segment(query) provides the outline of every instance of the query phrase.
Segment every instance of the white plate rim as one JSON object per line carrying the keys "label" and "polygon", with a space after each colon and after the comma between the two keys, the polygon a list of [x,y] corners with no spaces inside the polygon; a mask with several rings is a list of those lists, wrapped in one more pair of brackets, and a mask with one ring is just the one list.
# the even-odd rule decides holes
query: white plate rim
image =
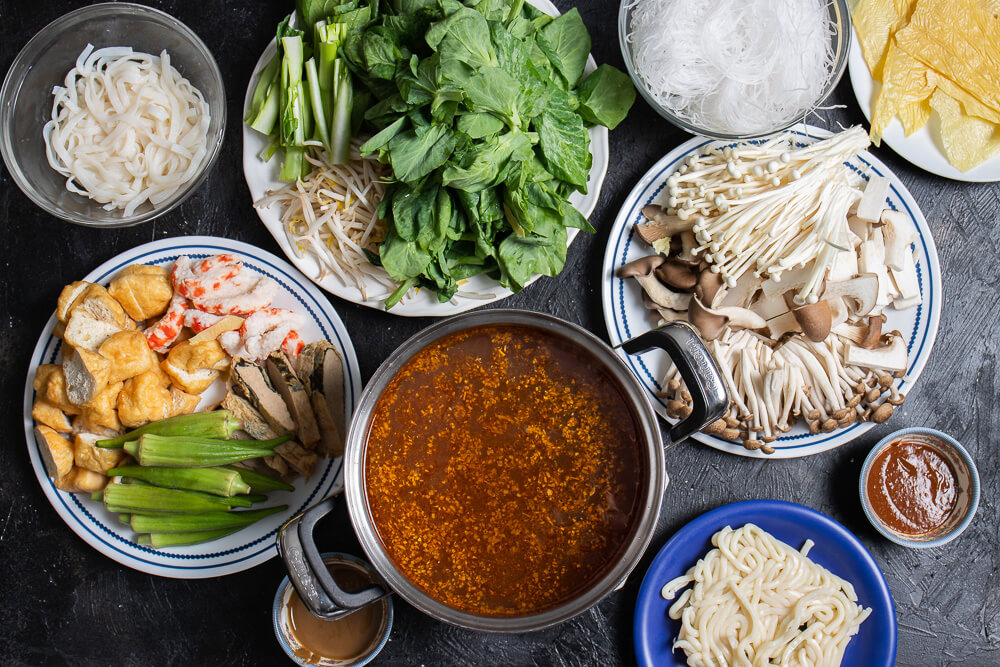
{"label": "white plate rim", "polygon": [[[49,319],[33,350],[25,383],[23,414],[25,435],[29,457],[37,479],[49,502],[70,529],[97,551],[123,565],[148,574],[179,579],[197,579],[229,575],[258,565],[277,555],[274,538],[276,528],[248,542],[239,542],[242,531],[203,545],[157,550],[130,542],[111,530],[89,510],[100,506],[88,499],[57,489],[46,473],[34,435],[31,408],[34,398],[33,380],[37,367],[47,358],[53,359],[59,354],[60,342],[51,335],[57,322],[54,313]],[[337,345],[345,364],[345,404],[353,414],[362,388],[359,364],[349,335],[340,318],[323,294],[288,263],[273,254],[246,243],[212,236],[180,236],[146,243],[116,255],[88,273],[82,280],[99,282],[123,266],[153,255],[163,256],[168,253],[231,252],[281,273],[280,279],[296,299],[310,302],[319,312],[312,315],[318,327],[331,329],[331,342]],[[342,458],[332,458],[315,471],[306,486],[310,493],[301,507],[292,506],[285,512],[264,520],[277,526],[312,504],[336,492],[342,487]],[[197,565],[179,565],[196,559],[211,560]],[[240,553],[260,544],[260,548],[249,554]],[[326,319],[324,324],[318,320],[319,313]],[[228,547],[216,553],[220,545]],[[296,483],[298,493],[302,481]]]}
{"label": "white plate rim", "polygon": [[[406,317],[443,317],[457,314],[504,299],[515,293],[482,276],[476,276],[464,289],[481,292],[485,289],[493,293],[485,298],[474,298],[457,295],[449,302],[441,303],[430,290],[422,290],[385,312]],[[319,280],[320,266],[311,256],[298,257],[288,242],[276,204],[265,209],[253,207],[261,221],[274,238],[287,258],[307,277],[326,291],[346,301],[384,311],[383,301],[375,298],[363,299],[359,288],[343,283],[337,276],[330,274]],[[609,166],[609,128],[598,125],[590,129],[590,151],[593,159],[588,181],[588,192],[585,196],[575,191],[568,200],[588,219],[596,208]],[[257,155],[266,143],[261,135],[250,129],[245,122],[241,122],[243,173],[253,202],[259,200],[277,181],[265,181],[257,176],[262,167]],[[261,55],[255,66],[246,90],[242,117],[246,116],[254,86],[261,71],[276,51],[276,44],[273,38]],[[561,13],[550,0],[529,0],[530,4],[554,17]],[[571,227],[567,231],[567,249],[571,246],[580,230]],[[589,54],[585,71],[589,73],[598,68],[594,56]],[[272,174],[277,173],[278,163],[274,161],[267,165]],[[526,283],[525,288],[543,276],[537,273]]]}
{"label": "white plate rim", "polygon": [[[930,131],[929,123],[907,137],[898,118],[893,118],[883,134],[882,141],[902,158],[920,169],[944,178],[966,182],[1000,182],[1000,154],[968,171],[964,172],[952,165],[939,147],[937,141]],[[872,98],[876,87],[881,85],[873,79],[864,58],[856,32],[852,24],[852,37],[848,60],[849,76],[855,97],[865,117],[870,123],[872,112]]]}
{"label": "white plate rim", "polygon": [[[611,229],[602,267],[602,307],[609,338],[617,353],[630,367],[646,390],[646,397],[662,420],[673,422],[666,414],[665,403],[656,395],[658,379],[653,379],[640,355],[629,355],[616,346],[654,326],[649,320],[633,333],[626,322],[619,322],[618,313],[623,306],[625,281],[614,274],[635,235],[630,225],[640,216],[640,197],[643,204],[655,199],[664,184],[668,170],[692,152],[710,144],[728,145],[735,142],[719,141],[696,137],[677,147],[657,162],[637,183],[624,202]],[[918,205],[904,185],[887,166],[866,150],[858,157],[873,173],[886,176],[891,180],[890,192],[905,208],[918,229],[922,252],[917,267],[924,303],[918,307],[916,325],[909,339],[910,358],[906,376],[894,382],[899,391],[907,393],[917,380],[929,358],[938,330],[944,293],[936,247],[929,227]],[[871,422],[858,422],[851,426],[828,433],[784,435],[773,443],[774,454],[765,454],[758,450],[748,450],[741,445],[699,432],[691,437],[702,443],[720,450],[746,457],[772,459],[794,458],[816,454],[841,446],[861,436],[876,425]],[[819,139],[830,135],[829,130],[800,124],[788,130],[808,139]],[[911,351],[919,334],[921,340],[916,352]],[[806,440],[791,446],[781,442]],[[647,197],[642,197],[655,185],[659,186]],[[927,280],[923,280],[923,265],[927,270]],[[654,351],[644,354],[659,354]]]}

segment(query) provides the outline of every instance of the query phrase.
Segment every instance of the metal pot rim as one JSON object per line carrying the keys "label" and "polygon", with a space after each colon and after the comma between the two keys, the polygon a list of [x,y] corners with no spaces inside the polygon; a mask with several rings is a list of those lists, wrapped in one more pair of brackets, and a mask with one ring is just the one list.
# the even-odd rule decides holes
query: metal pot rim
{"label": "metal pot rim", "polygon": [[[422,330],[400,345],[379,367],[363,391],[351,421],[345,445],[344,462],[345,493],[354,530],[369,560],[393,590],[422,612],[438,620],[469,629],[492,632],[521,632],[537,630],[561,623],[587,610],[613,591],[621,587],[644,553],[656,526],[668,477],[665,472],[663,442],[656,416],[643,389],[629,369],[607,344],[582,327],[550,315],[529,310],[493,309],[462,314],[434,324]],[[575,597],[557,606],[538,613],[522,616],[500,617],[471,614],[445,605],[416,587],[396,568],[383,549],[369,509],[364,480],[364,463],[368,429],[374,408],[388,383],[411,357],[432,342],[450,334],[473,327],[499,324],[534,326],[569,339],[591,352],[613,375],[631,400],[644,437],[648,471],[643,502],[634,530],[617,562],[604,575]]]}

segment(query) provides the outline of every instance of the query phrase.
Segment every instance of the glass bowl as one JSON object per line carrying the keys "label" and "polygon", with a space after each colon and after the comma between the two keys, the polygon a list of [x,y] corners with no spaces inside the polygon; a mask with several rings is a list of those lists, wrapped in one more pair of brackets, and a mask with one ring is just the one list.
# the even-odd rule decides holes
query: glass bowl
{"label": "glass bowl", "polygon": [[[95,227],[124,227],[148,221],[173,209],[190,196],[203,181],[219,153],[224,133],[226,112],[225,92],[220,71],[208,48],[187,26],[164,12],[136,4],[114,2],[92,5],[65,14],[39,31],[16,56],[0,90],[0,153],[16,184],[35,203],[50,214],[76,224]],[[168,50],[172,65],[202,93],[211,115],[207,139],[207,151],[198,170],[190,181],[167,200],[155,206],[147,202],[126,218],[120,210],[105,210],[102,204],[66,190],[65,177],[51,167],[47,161],[42,131],[52,112],[52,86],[61,85],[87,43],[97,48],[113,46],[131,46],[134,50],[158,55],[162,50]]]}
{"label": "glass bowl", "polygon": [[[866,516],[879,533],[892,542],[906,547],[922,549],[943,546],[958,537],[970,524],[978,508],[980,497],[980,481],[976,465],[968,451],[955,439],[940,431],[928,428],[914,427],[893,432],[878,442],[868,455],[863,465],[859,481],[859,492],[862,506]],[[915,536],[898,532],[886,524],[873,509],[868,493],[868,481],[875,459],[888,447],[904,439],[931,447],[947,461],[955,476],[957,496],[954,509],[942,525],[925,535]]]}
{"label": "glass bowl", "polygon": [[766,136],[785,130],[802,121],[824,101],[836,87],[846,68],[850,45],[851,35],[850,16],[846,0],[832,0],[827,7],[834,30],[831,37],[834,53],[834,65],[827,84],[817,99],[809,106],[785,121],[765,131],[741,134],[730,134],[707,128],[697,126],[679,117],[659,103],[649,91],[635,68],[632,51],[627,37],[634,9],[641,0],[622,0],[619,8],[618,23],[619,43],[626,66],[636,88],[648,104],[664,118],[676,126],[690,133],[718,140],[743,140]]}

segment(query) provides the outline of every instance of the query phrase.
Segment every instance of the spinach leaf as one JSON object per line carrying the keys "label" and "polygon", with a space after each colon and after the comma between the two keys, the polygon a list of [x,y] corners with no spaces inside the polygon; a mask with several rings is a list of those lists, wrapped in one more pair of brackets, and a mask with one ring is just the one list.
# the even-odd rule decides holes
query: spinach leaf
{"label": "spinach leaf", "polygon": [[[392,218],[391,222],[398,235],[406,241],[419,241],[419,236],[424,228],[432,225],[435,212],[435,202],[437,194],[437,186],[420,190],[416,190],[409,188],[398,188],[394,190],[391,204]],[[426,248],[428,244],[424,243],[420,246]]]}
{"label": "spinach leaf", "polygon": [[426,34],[426,44],[442,55],[442,60],[453,59],[460,61],[474,68],[491,66],[495,66],[497,62],[490,36],[490,29],[485,17],[473,9],[462,6],[444,19],[431,25]]}
{"label": "spinach leaf", "polygon": [[430,256],[413,241],[402,239],[391,226],[379,248],[379,256],[383,266],[387,272],[394,280],[403,281],[420,276],[426,269],[431,260]]}
{"label": "spinach leaf", "polygon": [[399,118],[369,139],[361,146],[360,151],[362,155],[369,155],[385,147],[389,142],[393,138],[401,131],[407,120],[405,116]]}
{"label": "spinach leaf", "polygon": [[554,176],[573,185],[581,192],[586,193],[586,187],[592,160],[589,148],[589,135],[583,123],[583,119],[571,109],[568,95],[556,92],[550,96],[544,112],[532,122],[539,135],[539,143],[546,167]]}
{"label": "spinach leaf", "polygon": [[501,270],[501,284],[515,291],[521,290],[534,274],[553,276],[558,275],[565,263],[567,237],[565,228],[557,228],[553,236],[548,238],[531,234],[523,236],[512,233],[499,244],[498,260]]}
{"label": "spinach leaf", "polygon": [[619,123],[623,121],[636,98],[636,91],[629,77],[619,70],[603,63],[583,81],[576,92],[580,104],[576,111],[588,122],[603,125],[613,130]]}
{"label": "spinach leaf", "polygon": [[460,115],[457,120],[456,126],[459,131],[463,132],[473,139],[480,139],[494,135],[499,133],[504,127],[504,122],[491,113],[479,112]]}
{"label": "spinach leaf", "polygon": [[568,88],[574,88],[582,76],[591,47],[590,37],[577,9],[573,8],[552,21],[540,30],[537,37],[539,47],[562,75]]}
{"label": "spinach leaf", "polygon": [[445,125],[428,125],[396,134],[388,143],[388,155],[396,178],[406,183],[412,183],[426,176],[446,162],[454,149],[455,141],[452,131]]}
{"label": "spinach leaf", "polygon": [[531,142],[525,134],[518,132],[509,132],[498,137],[491,137],[477,148],[470,163],[464,166],[449,165],[442,173],[442,183],[447,186],[473,192],[496,186],[506,178],[506,170],[511,160],[522,161],[530,158],[533,154]]}

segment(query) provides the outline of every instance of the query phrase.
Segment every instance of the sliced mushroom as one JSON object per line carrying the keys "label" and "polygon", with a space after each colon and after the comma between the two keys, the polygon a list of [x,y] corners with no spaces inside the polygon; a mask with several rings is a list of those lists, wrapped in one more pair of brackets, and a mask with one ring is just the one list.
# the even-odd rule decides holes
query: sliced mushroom
{"label": "sliced mushroom", "polygon": [[685,231],[680,234],[681,250],[675,259],[694,265],[699,265],[702,261],[694,255],[694,250],[698,245],[695,235],[692,231]]}
{"label": "sliced mushroom", "polygon": [[887,209],[882,211],[880,220],[883,224],[882,228],[885,251],[885,262],[888,268],[898,271],[902,271],[908,258],[912,261],[912,255],[910,251],[910,246],[919,236],[910,218],[902,212]]}
{"label": "sliced mushroom", "polygon": [[848,364],[876,370],[883,370],[895,372],[900,371],[905,371],[907,366],[907,352],[906,345],[901,335],[897,332],[893,332],[891,340],[888,344],[869,350],[859,346],[847,345],[844,354],[844,361]]}
{"label": "sliced mushroom", "polygon": [[663,207],[656,205],[649,205],[642,208],[642,213],[649,221],[635,225],[635,232],[647,243],[652,245],[654,241],[670,237],[678,233],[691,230],[695,223],[695,219],[682,220],[677,216],[669,215]]}
{"label": "sliced mushroom", "polygon": [[674,292],[665,286],[654,274],[655,270],[665,262],[666,258],[660,255],[652,255],[627,263],[618,269],[617,275],[623,278],[634,277],[656,307],[674,310],[687,310],[690,294],[686,294]]}
{"label": "sliced mushroom", "polygon": [[695,296],[702,301],[702,306],[711,307],[715,305],[716,299],[720,291],[724,286],[724,280],[721,275],[710,270],[703,270],[698,277],[698,282],[695,288]]}
{"label": "sliced mushroom", "polygon": [[865,349],[874,349],[878,344],[881,338],[881,330],[886,320],[883,314],[869,316],[868,321],[868,328],[863,339],[856,344]]}
{"label": "sliced mushroom", "polygon": [[807,338],[814,342],[822,342],[829,334],[832,327],[832,314],[829,303],[825,300],[820,300],[814,303],[794,307],[794,291],[789,291],[784,294],[785,303],[792,309],[793,314]]}
{"label": "sliced mushroom", "polygon": [[828,282],[822,294],[823,299],[829,299],[840,297],[851,300],[854,305],[852,313],[858,316],[865,316],[872,312],[877,304],[880,288],[878,275],[874,273],[863,273],[858,276],[849,280],[836,282]]}
{"label": "sliced mushroom", "polygon": [[710,341],[719,338],[726,329],[728,322],[728,318],[723,315],[715,313],[704,307],[698,297],[691,300],[688,310],[688,319],[699,331],[705,340]]}
{"label": "sliced mushroom", "polygon": [[716,306],[723,307],[737,307],[744,308],[748,307],[754,294],[759,290],[760,284],[760,279],[751,271],[747,271],[737,280],[735,286],[727,289],[724,295]]}
{"label": "sliced mushroom", "polygon": [[661,264],[655,271],[655,275],[665,284],[677,290],[689,292],[695,288],[698,280],[698,273],[693,266],[688,263],[679,261],[672,259],[668,259],[665,263]]}

